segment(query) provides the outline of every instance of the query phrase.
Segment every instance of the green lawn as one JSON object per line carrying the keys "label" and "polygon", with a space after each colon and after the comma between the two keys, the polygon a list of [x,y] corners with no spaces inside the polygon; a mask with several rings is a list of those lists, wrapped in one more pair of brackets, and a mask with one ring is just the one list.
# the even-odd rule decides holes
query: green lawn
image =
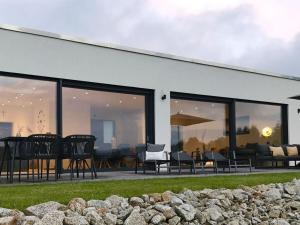
{"label": "green lawn", "polygon": [[66,203],[71,199],[75,197],[81,197],[85,199],[103,199],[108,196],[114,194],[126,197],[131,196],[138,196],[145,193],[163,192],[169,190],[176,192],[180,191],[185,188],[194,189],[192,190],[207,188],[219,188],[223,187],[230,188],[235,188],[242,184],[250,186],[261,184],[290,181],[294,178],[300,178],[300,173],[291,172],[289,173],[260,174],[244,175],[223,176],[203,177],[194,177],[164,178],[141,180],[126,180],[110,181],[72,182],[64,183],[60,182],[56,183],[45,183],[25,185],[10,185],[0,186],[0,207],[14,208],[23,209],[30,205],[36,204],[52,200],[67,204]]}

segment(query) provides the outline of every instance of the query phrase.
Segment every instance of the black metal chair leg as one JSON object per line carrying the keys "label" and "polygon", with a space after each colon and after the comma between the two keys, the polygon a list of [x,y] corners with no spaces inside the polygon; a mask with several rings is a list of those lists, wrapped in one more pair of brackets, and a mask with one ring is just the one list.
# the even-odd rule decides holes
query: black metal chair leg
{"label": "black metal chair leg", "polygon": [[50,159],[47,159],[46,162],[46,168],[47,172],[46,170],[47,176],[46,174],[47,178],[45,179],[49,180],[49,176],[50,164]]}
{"label": "black metal chair leg", "polygon": [[70,163],[70,175],[71,181],[73,178],[73,174],[74,176],[73,171],[74,173],[73,168],[74,164],[74,160],[72,159]]}
{"label": "black metal chair leg", "polygon": [[19,163],[19,179],[18,177],[20,183],[21,179],[21,168],[22,160],[20,158]]}
{"label": "black metal chair leg", "polygon": [[82,170],[83,176],[83,180],[85,177],[85,168],[86,160],[83,160],[83,163],[82,168],[83,166]]}
{"label": "black metal chair leg", "polygon": [[32,177],[33,183],[35,179],[34,178],[34,174],[35,176],[34,171],[34,159],[31,160],[32,172]]}
{"label": "black metal chair leg", "polygon": [[30,163],[28,159],[27,161],[27,180],[29,180],[30,167]]}
{"label": "black metal chair leg", "polygon": [[94,172],[94,177],[97,178],[97,173],[94,160],[92,157],[91,162],[91,167],[93,168]]}
{"label": "black metal chair leg", "polygon": [[76,168],[77,178],[79,178],[79,173],[78,160],[76,160]]}
{"label": "black metal chair leg", "polygon": [[40,178],[43,179],[43,161],[45,160],[41,159],[41,171]]}
{"label": "black metal chair leg", "polygon": [[58,177],[58,159],[55,159],[55,181],[57,181]]}

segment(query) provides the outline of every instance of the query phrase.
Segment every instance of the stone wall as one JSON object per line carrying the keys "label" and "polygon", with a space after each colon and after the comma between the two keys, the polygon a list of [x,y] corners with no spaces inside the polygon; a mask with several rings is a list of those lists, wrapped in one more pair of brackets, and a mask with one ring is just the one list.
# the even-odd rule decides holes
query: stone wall
{"label": "stone wall", "polygon": [[147,194],[137,197],[125,198],[113,195],[103,200],[91,200],[87,201],[81,198],[72,199],[67,206],[56,202],[49,202],[29,207],[23,212],[16,210],[0,208],[0,225],[11,225],[15,224],[26,225],[90,225],[145,225],[149,224],[158,225],[191,225],[206,224],[213,225],[217,224],[236,225],[300,225],[300,180],[295,179],[291,182],[265,185],[260,185],[253,187],[241,186],[240,188],[232,190],[228,189],[207,189],[194,191],[190,190],[185,190],[179,193],[173,193],[169,191],[162,193]]}

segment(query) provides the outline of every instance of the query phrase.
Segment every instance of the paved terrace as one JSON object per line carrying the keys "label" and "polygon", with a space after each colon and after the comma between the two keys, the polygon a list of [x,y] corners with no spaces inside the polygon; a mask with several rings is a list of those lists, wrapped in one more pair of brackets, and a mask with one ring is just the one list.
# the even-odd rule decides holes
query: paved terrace
{"label": "paved terrace", "polygon": [[[287,168],[265,169],[254,169],[250,174],[249,170],[243,168],[238,170],[238,172],[232,172],[230,173],[227,171],[224,172],[220,170],[217,174],[211,170],[207,170],[203,173],[198,171],[196,174],[192,174],[187,170],[183,170],[182,174],[179,174],[175,171],[170,174],[163,172],[156,174],[148,170],[145,175],[141,170],[136,175],[134,171],[119,171],[101,172],[97,172],[97,178],[92,180],[90,172],[85,172],[85,178],[82,177],[82,173],[79,174],[79,178],[76,177],[74,173],[74,177],[71,181],[69,172],[62,174],[60,178],[56,181],[54,179],[54,174],[50,174],[49,181],[46,180],[46,175],[43,175],[43,180],[38,180],[36,175],[34,183],[39,183],[72,182],[79,182],[94,181],[98,182],[101,181],[124,180],[149,179],[171,178],[184,177],[197,177],[222,176],[246,175],[253,174],[259,174],[282,173],[291,172],[300,173],[300,168],[293,168],[285,169]],[[27,181],[27,177],[24,173],[21,178],[21,182],[19,182],[18,177],[17,172],[14,176],[14,181],[13,185],[24,184],[33,184],[31,175]],[[9,184],[5,174],[2,174],[0,184],[2,185]]]}

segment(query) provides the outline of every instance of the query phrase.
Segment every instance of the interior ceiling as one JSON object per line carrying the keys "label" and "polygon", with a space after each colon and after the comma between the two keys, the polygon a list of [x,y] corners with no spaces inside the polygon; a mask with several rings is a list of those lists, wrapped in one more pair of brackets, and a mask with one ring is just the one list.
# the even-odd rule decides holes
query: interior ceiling
{"label": "interior ceiling", "polygon": [[[45,104],[51,102],[51,103],[55,102],[56,90],[56,82],[42,81],[26,79],[5,77],[0,77],[0,107],[16,106],[27,107],[33,106],[37,104]],[[67,101],[68,105],[69,103],[79,104],[83,102],[97,108],[106,108],[121,109],[129,111],[130,110],[137,110],[144,109],[145,101],[145,97],[141,95],[137,95],[99,91],[94,91],[82,89],[68,88],[63,88],[63,101]]]}

